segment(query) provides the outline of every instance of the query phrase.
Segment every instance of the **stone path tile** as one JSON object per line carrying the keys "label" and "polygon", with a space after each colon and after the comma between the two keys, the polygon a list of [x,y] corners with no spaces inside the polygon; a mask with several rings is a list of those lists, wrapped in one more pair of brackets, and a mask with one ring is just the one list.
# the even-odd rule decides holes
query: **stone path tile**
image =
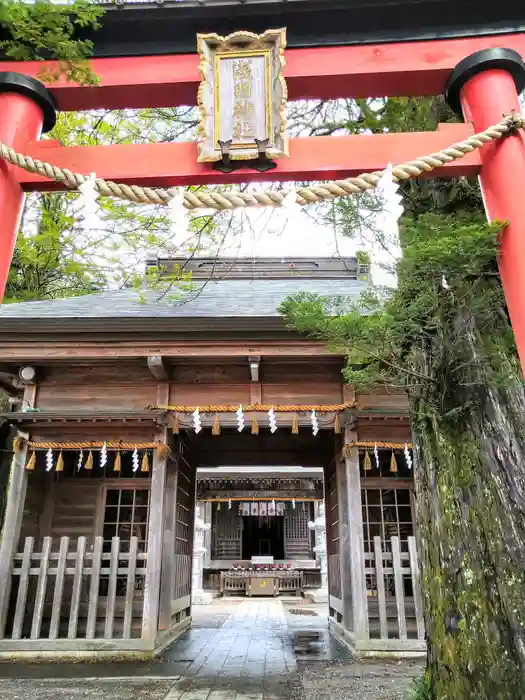
{"label": "stone path tile", "polygon": [[0,664],[0,700],[142,700],[405,700],[413,676],[420,672],[420,666],[408,663],[358,663],[348,655],[348,651],[328,635],[326,607],[271,599],[252,600],[241,599],[216,602],[194,609],[196,625],[173,644],[155,661],[140,663],[129,662],[109,664],[97,663],[26,665]]}

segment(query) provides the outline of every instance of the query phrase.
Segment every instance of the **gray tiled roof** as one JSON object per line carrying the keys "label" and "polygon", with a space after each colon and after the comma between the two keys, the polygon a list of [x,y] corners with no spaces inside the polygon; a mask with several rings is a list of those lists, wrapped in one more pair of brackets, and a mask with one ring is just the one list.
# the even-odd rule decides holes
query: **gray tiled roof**
{"label": "gray tiled roof", "polygon": [[147,292],[145,303],[141,301],[137,292],[133,290],[119,290],[57,300],[19,303],[0,306],[0,328],[2,319],[79,319],[83,318],[98,319],[183,318],[265,318],[278,316],[277,308],[281,302],[289,296],[301,292],[310,292],[329,296],[336,295],[357,299],[368,284],[351,278],[319,279],[292,278],[284,279],[259,279],[233,279],[213,280],[186,293],[181,300],[166,297],[159,300],[159,293]]}

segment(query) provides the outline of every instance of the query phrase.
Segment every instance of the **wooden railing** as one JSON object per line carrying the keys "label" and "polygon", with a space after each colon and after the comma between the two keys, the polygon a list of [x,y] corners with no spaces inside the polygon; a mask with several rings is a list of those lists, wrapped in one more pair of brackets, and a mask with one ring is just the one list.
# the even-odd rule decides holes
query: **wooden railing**
{"label": "wooden railing", "polygon": [[23,552],[16,553],[13,564],[10,613],[4,638],[18,640],[23,638],[32,640],[81,639],[128,639],[140,637],[142,628],[144,578],[146,572],[147,554],[138,551],[138,539],[134,537],[124,543],[117,536],[111,540],[111,552],[104,552],[104,542],[102,536],[92,539],[93,546],[88,548],[86,537],[54,539],[50,537],[43,538],[41,547],[35,552],[35,538],[26,537]]}
{"label": "wooden railing", "polygon": [[322,583],[322,578],[321,571],[317,570],[303,570],[303,578],[302,589],[317,589],[321,587]]}
{"label": "wooden railing", "polygon": [[[249,593],[250,583],[258,578],[273,579],[275,590],[282,593],[293,592],[300,596],[303,589],[303,576],[302,572],[279,573],[270,571],[257,573],[253,572],[233,572],[227,571],[220,574],[220,590],[223,595]],[[272,593],[268,592],[269,595],[274,594],[272,589]]]}
{"label": "wooden railing", "polygon": [[408,551],[402,551],[399,537],[394,537],[384,546],[380,537],[374,537],[374,553],[365,553],[365,571],[367,584],[369,629],[371,639],[391,640],[396,639],[405,641],[411,639],[421,641],[425,639],[425,633],[419,567],[415,538],[410,536],[404,545]]}

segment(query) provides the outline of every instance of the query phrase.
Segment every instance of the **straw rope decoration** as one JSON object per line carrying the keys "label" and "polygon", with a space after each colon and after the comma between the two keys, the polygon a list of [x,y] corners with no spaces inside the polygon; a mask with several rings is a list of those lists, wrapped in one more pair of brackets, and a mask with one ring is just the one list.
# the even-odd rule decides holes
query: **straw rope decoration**
{"label": "straw rope decoration", "polygon": [[[273,408],[274,412],[291,413],[303,413],[315,411],[319,413],[334,412],[339,412],[357,407],[356,401],[339,404],[315,405],[304,404],[293,405],[267,404],[254,404],[243,406],[243,412],[259,412],[266,413]],[[198,407],[200,414],[227,413],[236,413],[239,409],[239,405],[234,405],[226,404],[224,405],[211,405],[205,406],[201,405]],[[197,406],[179,405],[148,405],[146,410],[161,410],[176,413],[186,413],[191,414],[196,410]]]}
{"label": "straw rope decoration", "polygon": [[[398,182],[418,177],[459,159],[491,142],[513,134],[519,129],[525,129],[525,117],[513,112],[498,123],[462,141],[442,150],[393,167],[393,179]],[[287,191],[283,189],[275,191],[248,192],[216,190],[206,192],[185,190],[183,206],[188,210],[203,208],[220,211],[262,206],[281,207],[286,199]],[[304,205],[350,196],[373,189],[378,185],[383,172],[376,171],[343,180],[332,181],[297,190],[297,204]],[[78,190],[90,177],[23,155],[0,141],[0,156],[8,162],[27,171],[64,184],[69,189]],[[178,190],[125,185],[102,179],[96,179],[93,186],[102,196],[111,196],[137,203],[167,206],[177,196]]]}
{"label": "straw rope decoration", "polygon": [[[27,446],[30,450],[41,449],[67,450],[100,449],[105,445],[108,449],[121,450],[132,450],[136,448],[138,450],[157,450],[160,457],[166,456],[169,448],[165,443],[155,442],[151,442],[137,443],[101,441],[83,442],[38,442],[28,441]],[[14,443],[14,449],[20,449],[20,443]]]}
{"label": "straw rope decoration", "polygon": [[377,441],[352,441],[354,442],[346,443],[343,447],[343,452],[346,456],[353,448],[369,448],[373,449],[376,445],[378,449],[403,450],[407,447],[411,449],[413,448],[412,442],[404,443],[381,442]]}
{"label": "straw rope decoration", "polygon": [[[53,470],[59,472],[64,471],[63,450],[75,450],[79,452],[77,469],[93,470],[94,463],[93,449],[100,449],[102,454],[106,448],[115,450],[113,471],[117,472],[121,471],[121,452],[132,450],[146,450],[142,458],[140,468],[141,472],[150,472],[150,465],[148,451],[155,450],[159,458],[165,458],[169,453],[169,445],[159,442],[145,442],[141,443],[97,441],[83,442],[43,442],[27,441],[18,435],[13,441],[13,450],[20,450],[25,447],[32,452],[24,469],[34,471],[36,467],[36,450],[46,450],[47,455],[52,455],[53,450],[58,450],[58,458]],[[84,462],[84,450],[87,450],[87,457]],[[53,460],[51,456],[48,461]]]}

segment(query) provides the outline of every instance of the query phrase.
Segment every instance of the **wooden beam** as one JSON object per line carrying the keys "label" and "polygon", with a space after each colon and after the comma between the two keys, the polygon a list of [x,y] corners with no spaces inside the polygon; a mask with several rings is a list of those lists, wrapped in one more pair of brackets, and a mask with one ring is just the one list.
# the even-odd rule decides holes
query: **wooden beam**
{"label": "wooden beam", "polygon": [[[16,553],[19,542],[27,489],[28,473],[25,469],[27,454],[27,442],[29,435],[25,433],[19,433],[19,436],[24,438],[23,446],[14,451],[11,467],[11,474],[7,489],[7,499],[1,535],[0,552],[0,639],[4,636],[11,589],[11,572],[13,564],[13,558]],[[33,408],[36,404],[36,384],[25,387],[23,405],[28,408]]]}
{"label": "wooden beam", "polygon": [[[501,47],[512,48],[525,56],[525,34],[514,33],[460,39],[298,49],[287,50],[285,72],[290,100],[419,95],[435,95],[443,93],[446,81],[456,64],[465,57],[484,48]],[[91,68],[100,77],[100,83],[95,86],[78,86],[63,79],[50,85],[60,110],[71,111],[104,109],[170,107],[195,104],[199,81],[198,66],[199,60],[197,54],[129,57],[92,59]],[[2,71],[14,71],[36,77],[56,65],[51,62],[14,62],[4,61]]]}
{"label": "wooden beam", "polygon": [[262,404],[262,384],[259,382],[252,382],[249,387],[250,393],[250,402],[253,406],[253,404]]}
{"label": "wooden beam", "polygon": [[176,525],[176,515],[177,505],[176,501],[179,470],[178,469],[178,451],[175,460],[168,458],[166,469],[167,473],[164,506],[164,514],[161,573],[159,615],[159,630],[169,630],[172,623],[172,600],[174,592],[175,572],[175,551],[176,541],[175,537]]}
{"label": "wooden beam", "polygon": [[81,340],[77,336],[76,340],[68,341],[45,342],[41,341],[25,342],[4,340],[0,341],[0,360],[6,362],[61,360],[59,361],[110,359],[117,360],[125,358],[142,358],[151,354],[156,350],[164,357],[190,358],[207,357],[221,358],[228,357],[245,357],[253,353],[268,357],[334,357],[339,355],[328,350],[322,343],[313,341],[293,341],[263,342],[250,344],[240,341],[223,342],[203,341],[152,341],[143,343],[137,343],[133,341],[91,341]]}
{"label": "wooden beam", "polygon": [[169,374],[167,370],[166,366],[164,362],[164,358],[160,355],[152,355],[147,357],[147,361],[148,367],[152,374],[155,379],[160,382],[169,381]]}
{"label": "wooden beam", "polygon": [[[167,473],[167,456],[160,457],[155,449],[153,459],[150,495],[150,501],[151,505],[148,531],[147,550],[148,555],[144,591],[143,617],[142,628],[142,639],[149,640],[154,644],[157,635],[159,618],[160,592],[162,559],[166,477]],[[169,437],[167,429],[162,429],[156,438],[159,442],[167,443]]]}
{"label": "wooden beam", "polygon": [[[123,144],[107,146],[50,146],[44,141],[32,142],[19,146],[20,152],[35,159],[46,161],[56,166],[85,174],[96,172],[98,177],[124,184],[154,187],[167,187],[193,185],[211,185],[268,181],[313,181],[353,177],[365,172],[384,169],[388,163],[399,164],[440,150],[473,135],[473,127],[468,124],[443,124],[434,132],[391,133],[368,135],[330,136],[290,139],[290,157],[278,159],[276,169],[263,173],[244,168],[227,174],[214,170],[207,164],[197,162],[197,148],[194,142]],[[476,151],[459,160],[446,164],[431,175],[434,177],[454,177],[477,174],[480,169],[480,154]],[[67,191],[64,183],[52,181],[17,168],[16,173],[25,191]]]}
{"label": "wooden beam", "polygon": [[[342,464],[344,471],[344,483],[343,487],[345,491],[344,499],[347,505],[347,511],[345,515],[341,514],[340,519],[345,518],[345,528],[347,535],[342,541],[346,546],[350,567],[343,577],[346,587],[350,586],[351,594],[347,596],[343,595],[347,601],[351,601],[352,609],[353,628],[348,627],[345,617],[345,628],[354,634],[356,640],[369,639],[368,609],[365,570],[363,523],[361,497],[361,484],[358,448],[352,448]],[[357,433],[348,426],[345,429],[345,443],[357,442]],[[343,567],[343,560],[341,560],[341,570]],[[343,594],[347,593],[343,588]]]}
{"label": "wooden beam", "polygon": [[252,382],[257,383],[260,381],[259,378],[260,362],[261,358],[260,355],[253,355],[248,358],[250,369],[250,376]]}

